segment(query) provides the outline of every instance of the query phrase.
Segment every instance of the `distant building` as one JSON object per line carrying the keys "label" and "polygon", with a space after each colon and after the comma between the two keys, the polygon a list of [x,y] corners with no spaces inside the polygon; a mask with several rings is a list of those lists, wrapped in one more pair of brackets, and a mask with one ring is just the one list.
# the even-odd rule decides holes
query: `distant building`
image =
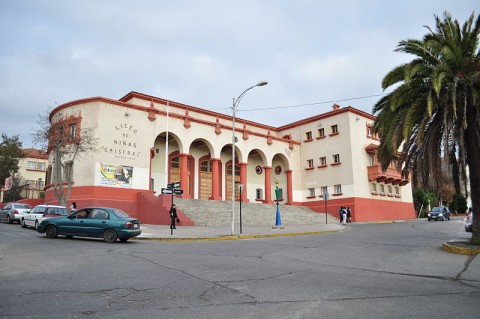
{"label": "distant building", "polygon": [[[74,183],[70,200],[85,205],[102,205],[118,207],[132,214],[141,214],[139,193],[160,194],[167,183],[180,182],[184,197],[202,200],[231,201],[233,170],[236,186],[243,184],[242,202],[275,203],[275,184],[278,183],[281,204],[307,206],[318,212],[325,212],[325,193],[329,213],[338,216],[337,210],[342,206],[349,206],[355,221],[415,218],[409,179],[403,179],[394,164],[386,172],[382,172],[376,156],[379,140],[371,131],[375,116],[354,108],[333,105],[332,111],[279,127],[274,127],[242,119],[236,119],[235,163],[232,163],[232,117],[227,115],[135,92],[131,92],[119,100],[97,97],[78,100],[59,105],[50,115],[53,123],[64,123],[64,136],[73,142],[83,127],[93,127],[98,141],[98,151],[76,161],[72,165]],[[46,201],[54,202],[51,185],[47,185]],[[50,184],[52,172],[49,166],[48,180]],[[240,200],[240,194],[236,191],[236,200]]]}
{"label": "distant building", "polygon": [[15,177],[20,179],[28,185],[22,192],[21,195],[24,198],[33,198],[37,199],[43,196],[45,184],[46,174],[48,163],[48,157],[47,153],[41,150],[31,148],[23,149],[23,151],[26,155],[26,157],[19,160],[19,171],[15,175]]}

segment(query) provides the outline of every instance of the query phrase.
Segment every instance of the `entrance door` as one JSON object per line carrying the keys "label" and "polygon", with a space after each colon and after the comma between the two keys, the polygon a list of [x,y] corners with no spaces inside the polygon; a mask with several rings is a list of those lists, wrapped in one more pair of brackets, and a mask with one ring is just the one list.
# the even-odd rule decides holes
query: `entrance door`
{"label": "entrance door", "polygon": [[[231,200],[232,196],[232,167],[230,164],[228,167],[227,165],[226,187],[226,201],[227,201]],[[235,199],[236,201],[240,201],[240,193],[238,187],[238,186],[240,182],[240,169],[239,165],[235,165]]]}
{"label": "entrance door", "polygon": [[208,200],[211,195],[212,189],[212,169],[210,160],[205,160],[200,162],[200,187],[199,198]]}

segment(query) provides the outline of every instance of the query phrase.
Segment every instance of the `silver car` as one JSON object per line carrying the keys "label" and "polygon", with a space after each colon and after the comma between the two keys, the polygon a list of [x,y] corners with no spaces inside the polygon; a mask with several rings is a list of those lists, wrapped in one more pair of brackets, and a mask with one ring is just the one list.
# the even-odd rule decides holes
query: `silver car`
{"label": "silver car", "polygon": [[15,220],[15,222],[20,223],[21,217],[23,213],[29,212],[32,208],[30,205],[22,203],[8,203],[1,209],[0,210],[0,221],[7,221],[7,223],[12,224]]}

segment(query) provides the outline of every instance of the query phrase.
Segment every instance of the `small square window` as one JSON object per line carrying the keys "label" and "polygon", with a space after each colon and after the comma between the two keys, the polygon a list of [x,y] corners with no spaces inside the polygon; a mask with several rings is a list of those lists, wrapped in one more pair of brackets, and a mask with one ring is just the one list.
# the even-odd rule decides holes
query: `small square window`
{"label": "small square window", "polygon": [[334,193],[336,194],[340,194],[342,193],[342,189],[341,184],[336,184],[338,185],[334,185]]}
{"label": "small square window", "polygon": [[308,161],[307,159],[307,166],[310,168],[312,168],[314,164],[313,163],[313,159],[309,159]]}
{"label": "small square window", "polygon": [[325,132],[324,128],[320,128],[319,130],[318,128],[318,135],[319,137],[323,137],[325,136]]}
{"label": "small square window", "polygon": [[309,196],[310,197],[314,197],[315,195],[315,188],[308,188]]}
{"label": "small square window", "polygon": [[326,186],[322,186],[321,189],[321,195],[323,196],[324,194],[328,194],[328,187]]}
{"label": "small square window", "polygon": [[340,163],[340,158],[339,154],[335,154],[334,156],[333,154],[333,159],[334,163]]}
{"label": "small square window", "polygon": [[311,140],[312,138],[312,132],[310,131],[308,132],[306,132],[306,138],[307,140]]}
{"label": "small square window", "polygon": [[332,124],[331,129],[332,134],[337,134],[338,132],[338,127],[337,125],[333,125]]}
{"label": "small square window", "polygon": [[321,157],[319,158],[320,162],[320,165],[323,166],[327,165],[326,158],[327,157]]}

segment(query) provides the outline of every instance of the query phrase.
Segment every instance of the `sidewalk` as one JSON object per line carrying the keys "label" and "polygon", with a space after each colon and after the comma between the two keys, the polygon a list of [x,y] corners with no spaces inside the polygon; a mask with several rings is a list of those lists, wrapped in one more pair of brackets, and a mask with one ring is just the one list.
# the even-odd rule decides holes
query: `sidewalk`
{"label": "sidewalk", "polygon": [[283,225],[281,229],[270,226],[243,226],[241,235],[238,223],[235,226],[235,233],[232,237],[231,226],[212,226],[208,227],[196,226],[177,226],[172,235],[169,226],[165,225],[156,225],[142,224],[142,234],[134,239],[164,241],[188,241],[211,240],[232,240],[237,239],[260,238],[288,236],[310,235],[336,232],[344,229],[344,226],[336,223],[331,224],[309,225]]}

